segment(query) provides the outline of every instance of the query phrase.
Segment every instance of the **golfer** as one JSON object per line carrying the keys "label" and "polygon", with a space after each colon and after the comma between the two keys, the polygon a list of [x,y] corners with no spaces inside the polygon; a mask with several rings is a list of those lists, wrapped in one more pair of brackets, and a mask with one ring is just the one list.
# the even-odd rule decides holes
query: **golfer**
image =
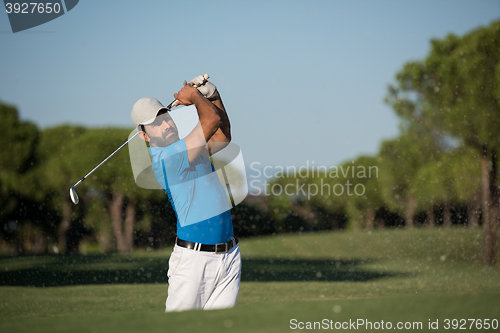
{"label": "golfer", "polygon": [[154,98],[142,98],[133,106],[131,119],[140,132],[139,136],[150,144],[149,152],[152,158],[152,166],[156,179],[165,191],[175,211],[177,219],[177,236],[175,245],[169,261],[168,278],[168,296],[166,302],[166,311],[179,311],[191,309],[214,309],[232,307],[236,305],[241,276],[241,258],[239,248],[234,237],[228,197],[214,169],[209,157],[229,144],[231,137],[229,120],[219,93],[214,85],[206,80],[208,75],[196,77],[187,84],[174,96],[176,100],[175,105],[195,105],[199,118],[198,126],[180,141],[176,125],[162,104]]}

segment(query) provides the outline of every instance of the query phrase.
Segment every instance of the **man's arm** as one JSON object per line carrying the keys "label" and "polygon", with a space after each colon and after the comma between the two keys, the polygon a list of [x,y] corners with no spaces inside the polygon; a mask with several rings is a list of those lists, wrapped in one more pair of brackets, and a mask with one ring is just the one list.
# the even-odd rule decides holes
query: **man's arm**
{"label": "man's arm", "polygon": [[216,105],[212,103],[201,94],[198,89],[189,85],[186,85],[176,94],[174,96],[176,100],[175,105],[195,105],[199,118],[199,122],[193,131],[186,136],[185,140],[189,162],[192,162],[201,153],[205,150],[208,143],[219,129],[222,123],[222,118],[219,114],[221,111]]}
{"label": "man's arm", "polygon": [[220,95],[217,89],[211,97],[219,95],[219,98],[211,102],[217,107],[218,113],[221,119],[221,123],[219,129],[215,133],[210,139],[207,144],[207,148],[211,156],[212,155],[221,150],[227,146],[231,140],[231,128],[229,119],[226,111],[222,101],[220,98]]}

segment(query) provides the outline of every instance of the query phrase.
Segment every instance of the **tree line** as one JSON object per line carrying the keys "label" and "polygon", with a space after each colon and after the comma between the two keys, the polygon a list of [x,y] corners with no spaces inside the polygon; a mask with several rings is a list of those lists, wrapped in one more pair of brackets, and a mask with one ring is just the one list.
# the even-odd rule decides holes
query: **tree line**
{"label": "tree line", "polygon": [[[309,225],[333,220],[313,217],[325,213],[336,214],[341,221],[332,222],[338,225],[346,215],[345,226],[355,228],[372,228],[376,225],[400,224],[410,228],[418,225],[434,226],[438,222],[446,227],[455,224],[467,224],[473,227],[481,225],[484,231],[484,248],[483,259],[486,264],[492,264],[496,262],[497,235],[500,213],[500,198],[498,170],[498,152],[500,148],[500,20],[476,29],[461,37],[451,34],[440,40],[431,40],[431,49],[426,59],[408,62],[396,75],[396,83],[389,86],[385,100],[400,118],[400,133],[396,138],[382,142],[377,156],[363,156],[344,164],[344,169],[351,165],[368,167],[378,166],[381,176],[371,178],[350,177],[329,177],[327,173],[299,180],[309,184],[341,184],[350,179],[352,184],[363,184],[366,191],[362,196],[350,195],[318,195],[310,200],[304,200],[304,196],[270,198],[282,207],[275,211],[274,217],[282,221],[302,210],[306,210],[303,220],[309,220]],[[297,183],[297,175],[274,180],[282,185]]]}
{"label": "tree line", "polygon": [[[461,224],[484,228],[484,263],[495,263],[500,202],[497,156],[500,146],[500,20],[487,26],[476,29],[461,37],[451,34],[444,39],[431,41],[431,49],[426,59],[408,62],[397,74],[395,84],[389,85],[385,99],[400,119],[400,134],[394,139],[383,141],[376,156],[361,156],[340,166],[344,170],[377,170],[376,176],[364,177],[355,172],[341,172],[332,177],[332,169],[313,172],[311,176],[283,175],[271,181],[270,186],[292,189],[304,185],[309,189],[329,188],[329,193],[282,192],[276,195],[249,197],[232,211],[236,234],[244,237],[275,233],[349,228],[353,229],[398,226],[409,227]],[[0,115],[7,133],[1,139],[0,172],[0,250],[13,253],[34,252],[79,252],[81,239],[97,244],[101,251],[129,252],[135,245],[156,248],[175,240],[175,215],[162,191],[141,189],[135,184],[127,150],[123,149],[77,188],[82,200],[79,205],[72,205],[68,188],[123,143],[131,130],[112,128],[88,128],[66,125],[40,130],[36,125],[20,120],[16,108],[0,103]],[[359,185],[355,193],[339,189],[346,184]]]}

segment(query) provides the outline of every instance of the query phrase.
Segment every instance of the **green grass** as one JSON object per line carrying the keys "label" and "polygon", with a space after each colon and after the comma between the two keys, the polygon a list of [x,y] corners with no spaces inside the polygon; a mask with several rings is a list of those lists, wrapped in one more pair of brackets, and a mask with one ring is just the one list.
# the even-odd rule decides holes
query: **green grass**
{"label": "green grass", "polygon": [[169,250],[153,252],[139,251],[126,255],[44,256],[0,257],[0,332],[69,332],[159,331],[209,332],[230,331],[246,332],[265,331],[272,332],[289,331],[291,318],[305,322],[326,319],[337,321],[368,319],[375,321],[420,321],[427,328],[428,320],[439,320],[441,330],[446,318],[500,319],[500,266],[486,267],[481,264],[482,235],[480,230],[463,228],[436,229],[382,230],[370,232],[331,232],[308,234],[282,235],[242,240],[240,244],[243,260],[242,284],[237,308],[214,311],[190,311],[179,313],[163,313],[167,289],[166,278]]}

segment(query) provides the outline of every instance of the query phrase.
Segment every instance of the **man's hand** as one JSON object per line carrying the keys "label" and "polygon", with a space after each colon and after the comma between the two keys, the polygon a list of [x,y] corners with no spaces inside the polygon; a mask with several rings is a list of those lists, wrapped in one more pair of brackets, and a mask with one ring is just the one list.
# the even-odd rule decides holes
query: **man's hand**
{"label": "man's hand", "polygon": [[188,106],[196,103],[196,99],[201,98],[203,98],[202,94],[194,87],[190,85],[185,85],[178,93],[174,94],[174,98],[176,99],[174,106],[183,105]]}
{"label": "man's hand", "polygon": [[189,82],[192,86],[199,87],[205,84],[205,81],[206,83],[210,75],[206,74],[205,75],[201,75],[194,78]]}
{"label": "man's hand", "polygon": [[[209,98],[213,96],[216,90],[216,86],[210,82],[208,80],[209,76],[210,75],[206,74],[205,75],[201,75],[194,78],[188,84],[194,87],[195,87],[199,90],[201,94],[207,98]],[[187,82],[183,83],[186,87],[187,83]]]}

